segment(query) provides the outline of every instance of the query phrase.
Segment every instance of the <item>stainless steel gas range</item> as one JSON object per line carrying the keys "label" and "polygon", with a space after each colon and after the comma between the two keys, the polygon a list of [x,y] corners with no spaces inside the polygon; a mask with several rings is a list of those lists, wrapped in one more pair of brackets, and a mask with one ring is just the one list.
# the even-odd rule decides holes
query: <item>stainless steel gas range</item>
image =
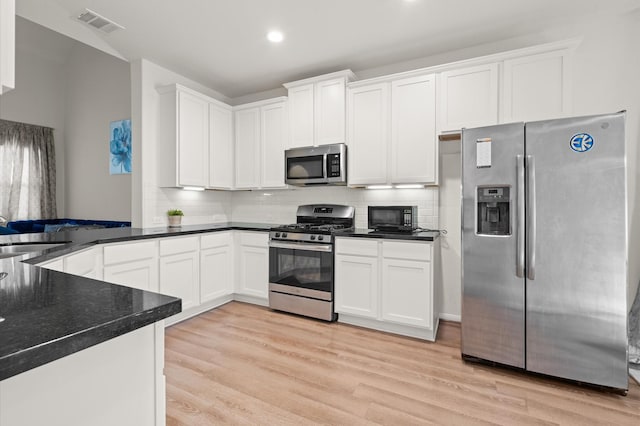
{"label": "stainless steel gas range", "polygon": [[328,204],[300,205],[297,211],[297,223],[275,227],[270,230],[269,249],[269,306],[273,309],[329,321],[336,321],[337,315],[334,311],[334,236],[339,233],[353,230],[355,208],[350,206]]}

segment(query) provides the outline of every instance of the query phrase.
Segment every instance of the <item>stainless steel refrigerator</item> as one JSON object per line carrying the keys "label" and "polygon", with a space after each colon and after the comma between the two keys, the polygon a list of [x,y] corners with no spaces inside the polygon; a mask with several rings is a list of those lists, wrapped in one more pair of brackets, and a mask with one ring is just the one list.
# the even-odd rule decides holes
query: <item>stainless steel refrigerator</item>
{"label": "stainless steel refrigerator", "polygon": [[552,376],[624,390],[628,389],[627,360],[627,208],[625,158],[625,112],[613,114],[501,125],[462,130],[462,354],[464,358],[486,360]]}

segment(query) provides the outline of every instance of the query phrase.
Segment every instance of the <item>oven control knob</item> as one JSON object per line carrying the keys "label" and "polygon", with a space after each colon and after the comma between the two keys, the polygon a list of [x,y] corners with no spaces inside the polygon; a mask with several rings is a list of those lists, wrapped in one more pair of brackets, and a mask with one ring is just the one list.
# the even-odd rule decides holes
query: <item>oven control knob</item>
{"label": "oven control knob", "polygon": [[311,235],[310,239],[313,240],[317,239],[316,238],[316,236],[315,235]]}
{"label": "oven control knob", "polygon": [[276,238],[279,238],[281,234],[278,232],[276,232],[275,235]]}
{"label": "oven control knob", "polygon": [[318,238],[319,241],[322,241],[323,240],[323,236],[321,235],[319,235]]}
{"label": "oven control knob", "polygon": [[287,237],[287,233],[282,233],[282,237],[285,238]]}

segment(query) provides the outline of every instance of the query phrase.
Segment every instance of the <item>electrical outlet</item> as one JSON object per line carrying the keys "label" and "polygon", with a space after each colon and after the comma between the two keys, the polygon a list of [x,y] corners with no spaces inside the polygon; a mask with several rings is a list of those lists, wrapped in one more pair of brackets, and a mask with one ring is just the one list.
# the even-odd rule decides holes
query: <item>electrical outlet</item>
{"label": "electrical outlet", "polygon": [[164,223],[163,217],[161,216],[154,216],[153,219],[152,223],[155,224],[160,225]]}

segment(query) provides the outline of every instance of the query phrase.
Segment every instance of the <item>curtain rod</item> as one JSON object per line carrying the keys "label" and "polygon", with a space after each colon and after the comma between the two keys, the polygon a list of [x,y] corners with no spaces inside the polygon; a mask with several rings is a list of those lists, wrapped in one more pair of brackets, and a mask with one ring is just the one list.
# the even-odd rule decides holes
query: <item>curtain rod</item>
{"label": "curtain rod", "polygon": [[0,119],[0,122],[4,122],[11,123],[26,125],[31,126],[55,130],[55,128],[47,126],[44,126],[36,124],[22,122],[4,119]]}

